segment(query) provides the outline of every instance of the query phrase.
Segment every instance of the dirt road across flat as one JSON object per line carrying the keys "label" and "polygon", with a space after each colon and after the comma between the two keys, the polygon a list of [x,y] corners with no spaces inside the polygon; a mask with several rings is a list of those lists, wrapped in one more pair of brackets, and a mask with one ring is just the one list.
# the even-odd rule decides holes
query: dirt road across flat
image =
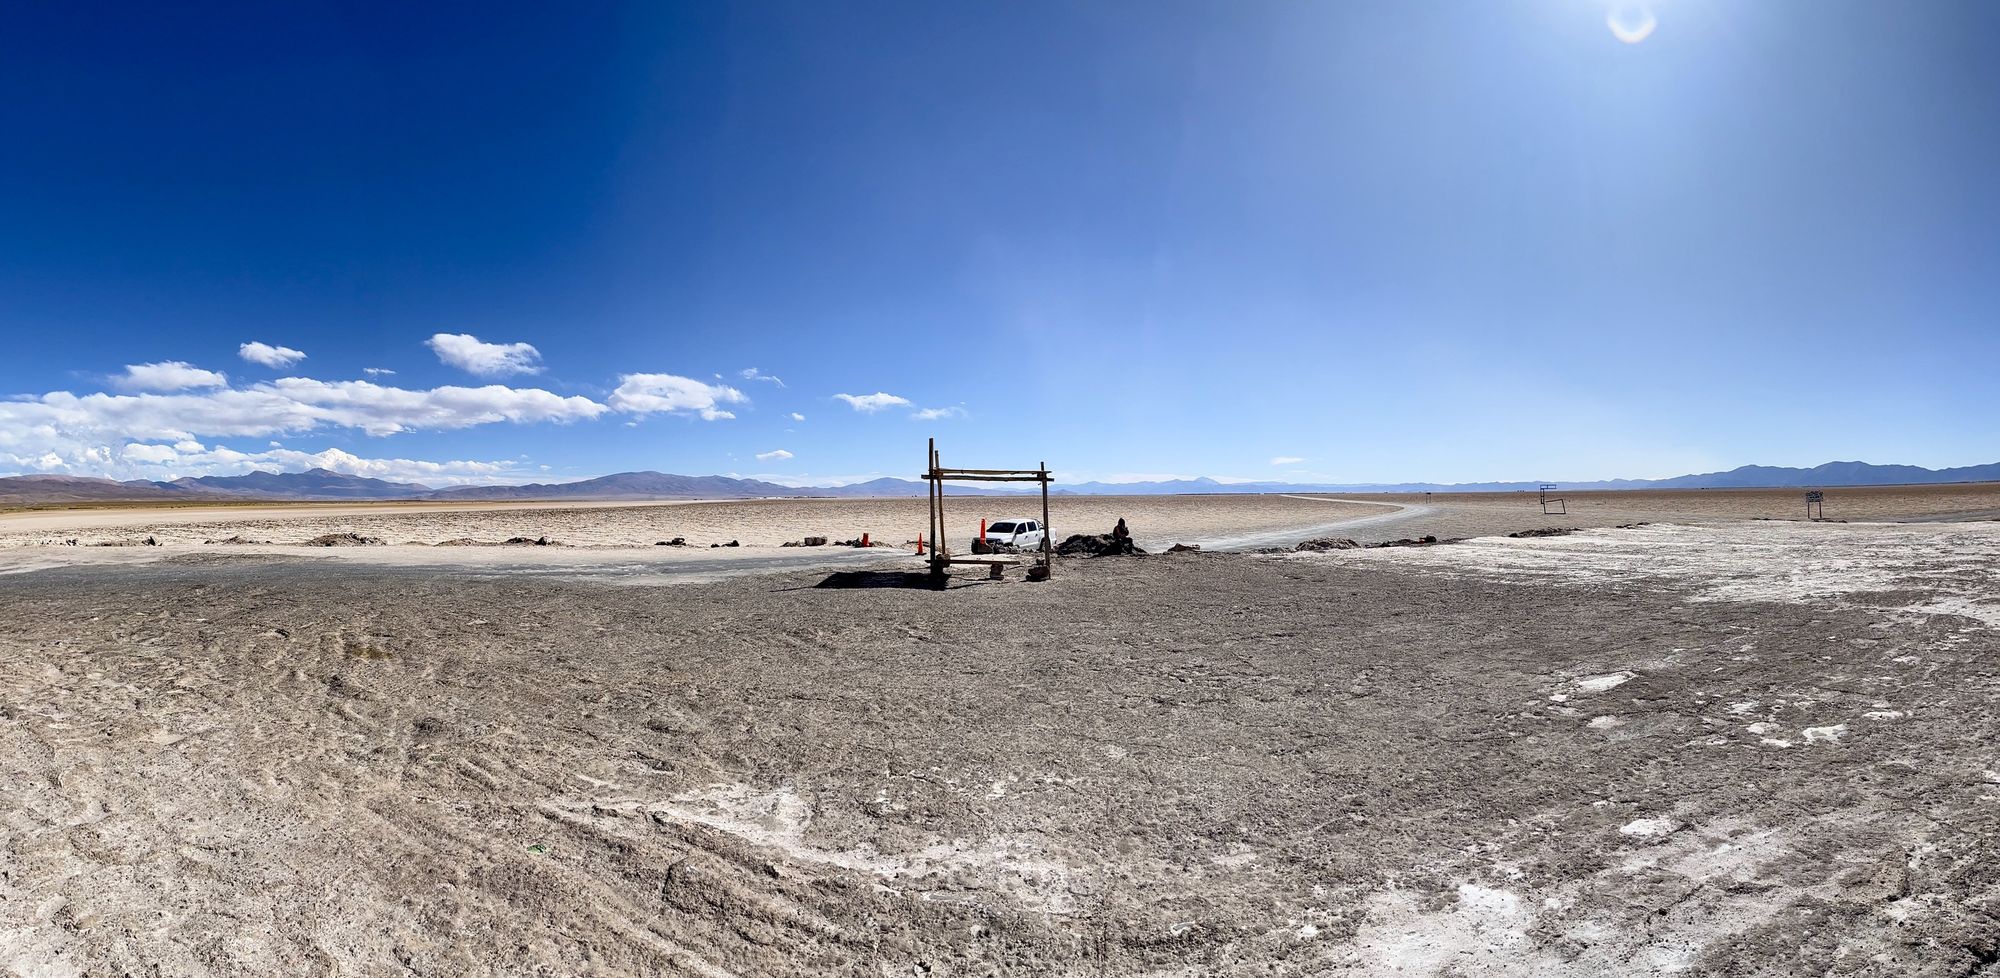
{"label": "dirt road across flat", "polygon": [[1355,975],[1976,974],[2000,956],[2000,778],[1994,756],[2000,524],[1882,526],[1730,523],[1304,556],[1206,555],[1065,561],[1051,584],[964,582],[938,593],[877,572],[809,570],[656,588],[211,556],[0,577],[0,973],[40,976],[118,974],[997,975]]}

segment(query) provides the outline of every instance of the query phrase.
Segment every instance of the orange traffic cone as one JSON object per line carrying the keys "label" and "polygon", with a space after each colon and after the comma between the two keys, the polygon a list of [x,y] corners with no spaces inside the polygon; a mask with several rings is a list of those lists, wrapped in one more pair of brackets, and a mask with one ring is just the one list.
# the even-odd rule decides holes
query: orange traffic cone
{"label": "orange traffic cone", "polygon": [[924,542],[922,534],[920,533],[917,539],[917,546],[916,551],[917,555],[922,555],[924,552]]}

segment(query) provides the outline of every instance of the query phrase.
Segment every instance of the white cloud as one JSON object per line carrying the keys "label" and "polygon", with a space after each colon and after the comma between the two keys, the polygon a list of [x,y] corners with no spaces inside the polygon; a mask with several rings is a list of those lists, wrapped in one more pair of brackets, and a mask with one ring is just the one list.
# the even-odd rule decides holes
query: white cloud
{"label": "white cloud", "polygon": [[287,347],[269,345],[258,340],[239,345],[239,356],[244,360],[274,369],[282,369],[287,368],[306,358],[306,353]]}
{"label": "white cloud", "polygon": [[124,374],[112,378],[114,384],[123,389],[137,391],[176,391],[180,390],[223,387],[227,385],[227,377],[222,373],[194,367],[184,361],[165,361],[147,364],[127,365]]}
{"label": "white cloud", "polygon": [[1270,459],[1270,464],[1274,466],[1280,466],[1297,464],[1306,461],[1304,457],[1288,456],[1276,456]]}
{"label": "white cloud", "polygon": [[352,428],[376,436],[416,429],[450,430],[497,422],[568,422],[598,417],[610,408],[586,398],[496,385],[410,390],[357,381],[327,382],[303,378],[287,378],[246,388],[189,393],[127,395],[95,393],[80,396],[64,391],[0,401],[0,451],[28,444],[58,448],[108,442],[185,440],[200,436],[236,437],[265,436],[327,428]]}
{"label": "white cloud", "polygon": [[228,389],[221,374],[170,362],[128,366],[120,385],[166,389],[162,392],[76,394],[68,391],[0,398],[0,472],[29,471],[153,478],[190,474],[233,474],[255,469],[324,467],[382,478],[486,480],[516,463],[368,459],[331,449],[315,454],[292,451],[271,440],[268,451],[250,453],[202,444],[205,438],[265,438],[335,429],[357,430],[376,437],[414,430],[454,430],[494,423],[565,423],[597,418],[612,409],[590,398],[498,385],[407,389],[361,381],[332,382],[293,377]]}
{"label": "white cloud", "polygon": [[756,453],[755,458],[759,461],[787,460],[794,457],[793,453],[783,449],[779,449],[767,452]]}
{"label": "white cloud", "polygon": [[452,334],[438,333],[425,342],[444,363],[481,376],[498,376],[521,373],[537,373],[541,371],[539,350],[527,343],[498,344],[486,343],[469,334]]}
{"label": "white cloud", "polygon": [[365,367],[362,372],[372,377],[391,376],[395,375],[396,371],[388,368],[370,367]]}
{"label": "white cloud", "polygon": [[782,379],[762,372],[755,366],[741,370],[739,375],[742,379],[772,383],[781,388],[786,386]]}
{"label": "white cloud", "polygon": [[709,421],[734,418],[734,414],[720,408],[724,404],[748,403],[749,398],[741,392],[725,385],[713,385],[689,378],[668,374],[627,374],[620,377],[620,385],[607,400],[610,407],[618,411],[637,414],[667,413],[695,414]]}
{"label": "white cloud", "polygon": [[365,458],[333,447],[313,454],[275,446],[269,451],[249,452],[185,442],[174,445],[134,443],[114,449],[108,446],[90,446],[71,451],[68,455],[52,452],[33,459],[0,453],[0,471],[13,470],[53,472],[116,478],[166,481],[184,476],[239,475],[254,471],[303,471],[315,468],[392,481],[425,483],[434,486],[479,483],[527,481],[531,476],[524,464],[515,462],[463,460],[433,461],[392,458]]}
{"label": "white cloud", "polygon": [[801,422],[805,420],[805,416],[801,413],[797,412],[793,412],[788,415],[794,422]]}
{"label": "white cloud", "polygon": [[882,392],[872,394],[856,395],[842,393],[834,395],[836,399],[844,401],[857,411],[865,413],[874,413],[894,407],[909,407],[912,402],[905,398]]}
{"label": "white cloud", "polygon": [[966,412],[960,407],[945,407],[943,408],[923,408],[911,414],[913,420],[937,420],[963,417]]}
{"label": "white cloud", "polygon": [[562,396],[543,390],[490,385],[475,388],[448,386],[424,390],[412,390],[358,381],[327,382],[303,378],[286,378],[258,388],[273,391],[295,403],[320,411],[330,424],[358,428],[374,436],[415,429],[448,430],[504,421],[517,423],[566,422],[596,418],[610,408],[582,396]]}

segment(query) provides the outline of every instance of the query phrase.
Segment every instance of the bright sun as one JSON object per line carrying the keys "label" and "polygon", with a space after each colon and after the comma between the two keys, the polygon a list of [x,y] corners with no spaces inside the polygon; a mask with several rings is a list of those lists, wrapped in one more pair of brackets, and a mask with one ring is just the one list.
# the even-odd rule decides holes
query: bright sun
{"label": "bright sun", "polygon": [[1628,44],[1637,44],[1647,39],[1657,27],[1657,21],[1647,0],[1614,0],[1607,14],[1606,22],[1613,35],[1619,40]]}

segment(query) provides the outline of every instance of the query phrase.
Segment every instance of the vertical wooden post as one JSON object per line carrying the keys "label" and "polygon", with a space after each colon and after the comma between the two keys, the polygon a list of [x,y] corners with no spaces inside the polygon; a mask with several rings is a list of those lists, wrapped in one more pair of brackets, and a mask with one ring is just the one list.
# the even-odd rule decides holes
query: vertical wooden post
{"label": "vertical wooden post", "polygon": [[1048,568],[1052,577],[1052,531],[1049,521],[1049,474],[1044,460],[1039,465],[1043,518],[1042,522],[1044,566]]}
{"label": "vertical wooden post", "polygon": [[936,487],[938,523],[936,546],[934,550],[936,564],[935,573],[942,574],[947,571],[947,552],[945,548],[947,514],[943,503],[944,491],[941,473],[941,458],[933,447],[933,481]]}
{"label": "vertical wooden post", "polygon": [[939,570],[937,554],[938,524],[937,478],[937,455],[934,437],[928,442],[927,453],[926,488],[929,525],[932,547],[930,558],[931,569],[934,574]]}

